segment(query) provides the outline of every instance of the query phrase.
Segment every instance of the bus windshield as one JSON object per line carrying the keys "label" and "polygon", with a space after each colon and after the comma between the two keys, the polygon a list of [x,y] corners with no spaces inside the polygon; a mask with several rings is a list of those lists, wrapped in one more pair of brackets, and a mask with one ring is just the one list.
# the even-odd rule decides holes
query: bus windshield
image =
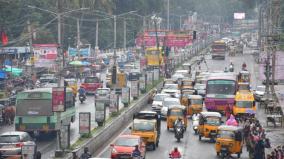
{"label": "bus windshield", "polygon": [[253,104],[253,102],[251,101],[236,101],[236,106],[240,108],[252,108]]}
{"label": "bus windshield", "polygon": [[16,110],[16,115],[21,116],[49,116],[53,115],[52,110],[52,100],[48,99],[21,99],[17,101]]}
{"label": "bus windshield", "polygon": [[207,87],[207,94],[213,94],[230,95],[234,95],[235,93],[235,81],[231,80],[212,80],[208,81],[207,85],[206,89]]}

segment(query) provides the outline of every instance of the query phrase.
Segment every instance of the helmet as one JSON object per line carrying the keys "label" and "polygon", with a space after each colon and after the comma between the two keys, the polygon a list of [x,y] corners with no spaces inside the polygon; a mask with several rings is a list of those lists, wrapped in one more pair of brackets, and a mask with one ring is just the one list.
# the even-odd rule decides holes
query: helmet
{"label": "helmet", "polygon": [[181,121],[183,119],[179,117],[178,120]]}
{"label": "helmet", "polygon": [[135,149],[138,149],[140,147],[137,145],[135,145]]}
{"label": "helmet", "polygon": [[88,147],[85,147],[84,149],[84,153],[87,153],[88,151]]}

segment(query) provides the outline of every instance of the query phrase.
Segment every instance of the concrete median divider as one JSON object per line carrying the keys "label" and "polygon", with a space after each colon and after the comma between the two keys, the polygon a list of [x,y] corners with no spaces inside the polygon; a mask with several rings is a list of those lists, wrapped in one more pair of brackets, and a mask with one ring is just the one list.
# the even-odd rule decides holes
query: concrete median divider
{"label": "concrete median divider", "polygon": [[132,121],[134,113],[138,112],[142,109],[147,106],[149,97],[152,95],[152,91],[156,88],[158,88],[162,87],[162,82],[160,82],[157,86],[145,94],[129,107],[118,116],[114,118],[111,122],[106,124],[104,128],[99,130],[98,131],[93,137],[89,139],[83,144],[78,148],[72,151],[72,153],[69,153],[63,158],[68,159],[73,159],[77,158],[83,153],[84,149],[84,147],[88,147],[91,154],[95,153],[97,150],[101,148],[104,144],[108,142],[111,137],[117,134],[117,132],[121,130],[123,126],[124,127],[128,125],[130,121]]}

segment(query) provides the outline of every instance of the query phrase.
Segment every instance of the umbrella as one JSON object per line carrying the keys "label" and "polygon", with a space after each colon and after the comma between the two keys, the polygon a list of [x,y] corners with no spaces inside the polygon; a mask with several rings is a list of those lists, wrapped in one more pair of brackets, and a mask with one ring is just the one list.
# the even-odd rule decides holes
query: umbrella
{"label": "umbrella", "polygon": [[86,66],[90,65],[90,63],[86,61],[72,61],[68,64],[70,65],[77,66]]}

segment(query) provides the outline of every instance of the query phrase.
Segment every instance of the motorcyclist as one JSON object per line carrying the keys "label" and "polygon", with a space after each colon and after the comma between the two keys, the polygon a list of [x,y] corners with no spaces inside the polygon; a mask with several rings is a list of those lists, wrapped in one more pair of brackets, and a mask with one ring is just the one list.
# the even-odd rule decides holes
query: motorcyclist
{"label": "motorcyclist", "polygon": [[88,147],[86,147],[84,148],[84,152],[80,157],[80,159],[87,159],[91,158],[91,155],[89,151]]}
{"label": "motorcyclist", "polygon": [[247,66],[245,62],[242,64],[242,70],[246,70],[246,66]]}
{"label": "motorcyclist", "polygon": [[184,129],[184,123],[182,119],[182,118],[179,117],[175,122],[174,125],[174,130],[176,133],[176,128],[178,127],[182,127],[182,133]]}
{"label": "motorcyclist", "polygon": [[141,153],[139,149],[138,145],[135,145],[135,148],[132,152],[132,157],[141,157]]}
{"label": "motorcyclist", "polygon": [[79,93],[79,97],[81,95],[86,96],[86,91],[84,87],[82,86],[81,85],[78,91]]}
{"label": "motorcyclist", "polygon": [[181,158],[181,153],[179,152],[177,147],[173,148],[175,149],[170,153],[170,158]]}

